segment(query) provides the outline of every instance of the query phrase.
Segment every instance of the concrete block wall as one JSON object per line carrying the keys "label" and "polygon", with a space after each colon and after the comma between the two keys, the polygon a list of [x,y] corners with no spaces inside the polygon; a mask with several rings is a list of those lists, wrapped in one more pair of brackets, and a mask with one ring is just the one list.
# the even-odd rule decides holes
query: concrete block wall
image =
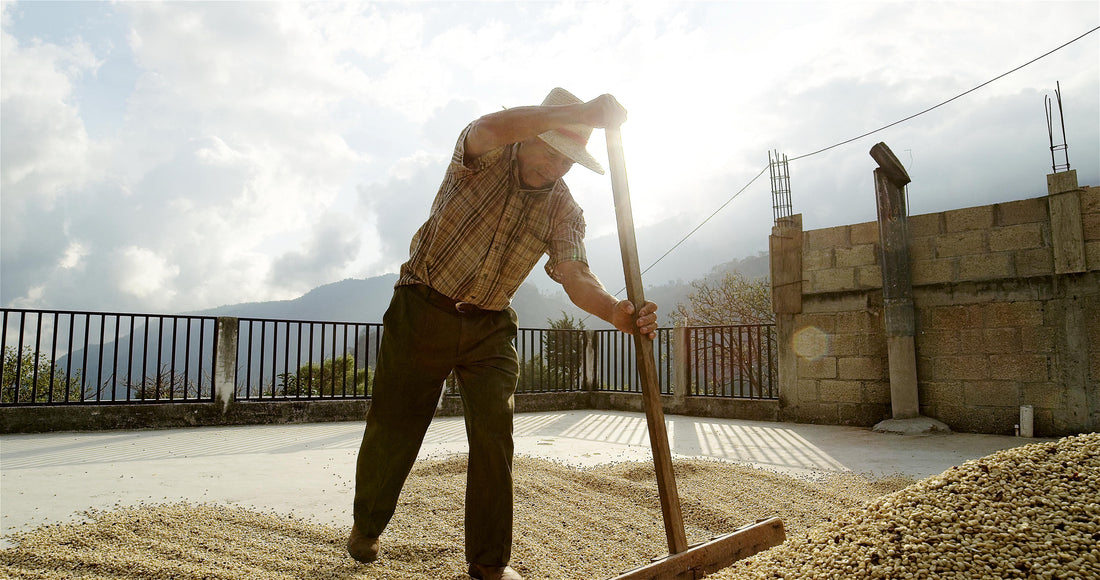
{"label": "concrete block wall", "polygon": [[[1081,242],[1086,267],[1077,272],[1056,273],[1057,236],[1053,234],[1050,201],[1045,197],[916,216],[908,218],[916,327],[915,337],[921,414],[943,421],[956,431],[1013,434],[1023,405],[1034,406],[1036,435],[1056,436],[1100,429],[1100,188],[1086,187],[1061,194],[1079,198]],[[802,312],[778,316],[781,337],[788,337],[795,357],[781,368],[780,417],[784,420],[869,427],[891,415],[889,380],[882,302],[879,236],[877,221],[802,232]]]}

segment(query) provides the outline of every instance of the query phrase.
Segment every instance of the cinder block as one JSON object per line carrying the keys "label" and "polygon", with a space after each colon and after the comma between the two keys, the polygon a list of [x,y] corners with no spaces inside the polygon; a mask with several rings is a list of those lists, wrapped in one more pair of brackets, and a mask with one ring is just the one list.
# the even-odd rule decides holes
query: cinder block
{"label": "cinder block", "polygon": [[873,358],[867,357],[840,357],[837,359],[838,369],[838,378],[845,380],[878,380],[886,378],[885,365],[886,367],[886,359]]}
{"label": "cinder block", "polygon": [[857,288],[855,282],[855,268],[850,267],[846,268],[833,268],[811,272],[811,292],[833,292],[838,291],[853,290]]}
{"label": "cinder block", "polygon": [[935,362],[934,358],[923,356],[918,348],[916,358],[918,382],[933,381],[940,379],[935,375]]}
{"label": "cinder block", "polygon": [[984,341],[984,335],[980,327],[960,329],[958,332],[960,345],[963,345],[963,354],[985,354]]}
{"label": "cinder block", "polygon": [[980,326],[983,322],[983,313],[980,305],[975,304],[957,305],[935,307],[932,312],[931,322],[933,327],[929,330],[958,330]]}
{"label": "cinder block", "polygon": [[920,238],[914,238],[910,240],[909,253],[911,263],[927,260],[931,260],[936,258],[935,237],[922,237]]}
{"label": "cinder block", "polygon": [[879,317],[867,311],[851,311],[847,312],[838,312],[836,318],[836,333],[861,333],[868,332],[874,329],[883,327]]}
{"label": "cinder block", "polygon": [[1083,239],[1086,241],[1091,241],[1100,240],[1100,212],[1094,212],[1086,214],[1082,214],[1082,227]]}
{"label": "cinder block", "polygon": [[913,216],[909,216],[907,223],[910,237],[914,239],[926,237],[937,236],[943,232],[942,224],[943,220],[943,212],[938,213],[926,214]]}
{"label": "cinder block", "polygon": [[833,379],[837,378],[837,359],[833,356],[825,356],[815,359],[799,358],[798,365],[799,376],[802,377],[820,379]]}
{"label": "cinder block", "polygon": [[926,285],[950,283],[956,279],[956,258],[950,258],[947,259],[914,261],[911,265],[911,273],[913,285]]}
{"label": "cinder block", "polygon": [[1004,355],[998,354],[989,356],[990,378],[1004,380],[1028,382],[1045,382],[1049,380],[1049,363],[1048,356],[1039,354],[1018,354]]}
{"label": "cinder block", "polygon": [[1085,251],[1087,267],[1089,271],[1100,271],[1100,240],[1088,241],[1085,245]]}
{"label": "cinder block", "polygon": [[1053,329],[1046,327],[1032,327],[1021,333],[1021,350],[1025,353],[1049,353],[1054,351],[1057,334]]}
{"label": "cinder block", "polygon": [[804,233],[806,243],[810,249],[845,247],[851,245],[850,238],[850,226],[845,225],[834,227],[808,231]]}
{"label": "cinder block", "polygon": [[1022,353],[1022,345],[1020,335],[1020,329],[1008,327],[1010,328],[1003,328],[981,329],[983,352],[991,354],[1001,354]]}
{"label": "cinder block", "polygon": [[924,330],[917,333],[915,340],[918,354],[925,356],[950,355],[959,353],[960,344],[959,333],[953,330],[942,331]]}
{"label": "cinder block", "polygon": [[1044,321],[1044,304],[1040,301],[1019,301],[1017,302],[992,302],[981,306],[983,321],[982,325],[987,328],[994,328],[1009,327],[1025,329],[1042,326]]}
{"label": "cinder block", "polygon": [[833,248],[820,248],[806,251],[803,254],[802,266],[804,279],[808,279],[808,272],[835,267]]}
{"label": "cinder block", "polygon": [[991,252],[997,252],[1038,248],[1045,247],[1042,229],[1039,223],[1029,223],[1002,227],[991,230],[989,236],[989,246]]}
{"label": "cinder block", "polygon": [[984,380],[989,378],[989,361],[985,355],[961,355],[957,356],[945,356],[937,357],[934,362],[935,376],[937,380]]}
{"label": "cinder block", "polygon": [[988,230],[992,228],[994,223],[994,219],[993,206],[981,206],[977,207],[967,208],[945,212],[944,217],[945,231],[949,233],[976,230]]}
{"label": "cinder block", "polygon": [[851,244],[855,245],[868,244],[876,244],[880,242],[879,226],[877,221],[872,222],[866,222],[852,225],[849,233]]}
{"label": "cinder block", "polygon": [[[1096,304],[1100,301],[1095,298],[1085,301],[1084,309],[1086,322],[1085,328],[1090,347],[1090,351],[1100,353],[1100,305]],[[1098,381],[1100,381],[1100,376],[1097,376]]]}
{"label": "cinder block", "polygon": [[1044,383],[1028,383],[1021,385],[1021,404],[1031,405],[1037,409],[1063,409],[1067,407],[1066,398],[1066,388],[1062,385],[1052,382]]}
{"label": "cinder block", "polygon": [[1084,187],[1080,194],[1080,200],[1081,210],[1083,214],[1088,213],[1100,213],[1100,187]]}
{"label": "cinder block", "polygon": [[835,332],[836,326],[836,314],[805,313],[797,317],[796,322],[796,331],[812,327],[816,328],[821,331],[828,334]]}
{"label": "cinder block", "polygon": [[945,234],[936,238],[936,257],[941,258],[970,255],[983,254],[988,251],[988,230],[979,230]]}
{"label": "cinder block", "polygon": [[797,394],[794,398],[801,403],[811,403],[819,401],[817,385],[819,381],[811,379],[799,379],[796,383]]}
{"label": "cinder block", "polygon": [[871,404],[890,404],[891,400],[890,393],[890,385],[888,381],[865,381],[863,384],[863,402]]}
{"label": "cinder block", "polygon": [[1003,203],[995,205],[996,226],[1008,226],[1029,223],[1044,223],[1049,221],[1049,213],[1046,197],[1042,197]]}
{"label": "cinder block", "polygon": [[945,406],[937,409],[938,414],[935,418],[949,425],[954,432],[975,433],[982,433],[1010,435],[1014,432],[1014,424],[1018,422],[1018,408],[1013,412],[1007,409],[995,407],[951,407]]}
{"label": "cinder block", "polygon": [[874,329],[873,331],[857,334],[858,348],[857,355],[884,358],[887,354],[887,347],[884,329]]}
{"label": "cinder block", "polygon": [[842,357],[849,356],[856,356],[860,354],[860,341],[861,335],[855,334],[845,333],[843,334],[834,334],[831,338],[831,342],[828,355],[830,354]]}
{"label": "cinder block", "polygon": [[922,404],[930,404],[952,406],[962,406],[964,402],[962,383],[955,381],[949,382],[924,382],[920,383],[919,396]]}
{"label": "cinder block", "polygon": [[1015,277],[1013,257],[1012,253],[1005,252],[996,254],[986,254],[970,256],[959,256],[958,261],[958,281],[994,280]]}
{"label": "cinder block", "polygon": [[1014,253],[1014,262],[1017,275],[1021,278],[1052,275],[1054,268],[1053,253],[1050,247],[1018,251]]}
{"label": "cinder block", "polygon": [[845,248],[837,248],[835,254],[835,265],[838,267],[843,267],[873,265],[878,263],[877,244],[861,244]]}
{"label": "cinder block", "polygon": [[829,314],[833,315],[838,312],[856,310],[881,309],[881,299],[875,304],[870,293],[847,293],[845,294],[831,294],[806,297],[803,302],[803,313]]}
{"label": "cinder block", "polygon": [[968,406],[975,407],[987,406],[994,402],[1016,401],[1020,400],[1020,384],[1015,381],[995,381],[975,381],[963,383],[965,401]]}
{"label": "cinder block", "polygon": [[788,418],[785,412],[783,420],[815,424],[839,424],[838,419],[837,404],[833,403],[812,403],[800,405]]}
{"label": "cinder block", "polygon": [[866,266],[857,267],[856,272],[858,287],[862,289],[880,289],[882,286],[882,270],[880,266],[876,265]]}
{"label": "cinder block", "polygon": [[852,403],[858,403],[862,402],[862,385],[860,381],[856,380],[821,380],[818,385],[821,402]]}

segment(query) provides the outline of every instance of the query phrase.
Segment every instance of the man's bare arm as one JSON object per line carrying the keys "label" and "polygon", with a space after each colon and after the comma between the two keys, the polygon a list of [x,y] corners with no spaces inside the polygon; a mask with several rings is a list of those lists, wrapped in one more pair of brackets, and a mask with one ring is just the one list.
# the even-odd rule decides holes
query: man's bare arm
{"label": "man's bare arm", "polygon": [[501,146],[524,141],[540,134],[563,126],[576,124],[599,128],[618,126],[626,120],[626,111],[612,95],[606,94],[587,102],[569,105],[531,106],[510,108],[483,116],[475,121],[466,136],[465,147],[466,162],[475,159]]}
{"label": "man's bare arm", "polygon": [[656,311],[658,306],[652,302],[647,301],[635,321],[633,304],[628,300],[620,300],[609,294],[599,280],[584,262],[569,261],[558,264],[555,268],[555,272],[572,302],[580,308],[608,322],[624,333],[632,334],[636,326],[642,334],[647,336],[652,340],[656,338],[657,320]]}

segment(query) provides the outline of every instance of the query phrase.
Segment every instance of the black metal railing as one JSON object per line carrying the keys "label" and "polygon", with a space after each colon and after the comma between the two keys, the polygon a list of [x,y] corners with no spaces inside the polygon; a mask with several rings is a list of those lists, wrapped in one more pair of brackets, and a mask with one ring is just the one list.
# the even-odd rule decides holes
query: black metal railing
{"label": "black metal railing", "polygon": [[777,361],[778,353],[774,325],[731,325],[729,326],[691,327],[687,328],[686,361],[688,372],[688,395],[760,399],[778,399]]}
{"label": "black metal railing", "polygon": [[516,348],[520,363],[520,375],[517,386],[517,393],[558,392],[569,392],[585,390],[585,352],[589,342],[589,334],[582,330],[536,329],[520,329],[517,335]]}
{"label": "black metal railing", "polygon": [[377,361],[382,324],[370,323],[301,321],[242,318],[238,321],[238,341],[235,386],[236,399],[251,400],[271,399],[362,398],[369,397],[373,380],[373,370]]}
{"label": "black metal railing", "polygon": [[[597,384],[594,390],[618,392],[641,393],[641,388],[636,363],[636,354],[632,337],[616,330],[596,330],[597,344]],[[673,374],[673,328],[659,328],[654,345],[654,355],[661,394],[672,394]]]}
{"label": "black metal railing", "polygon": [[[3,370],[1,405],[92,404],[160,402],[205,402],[231,397],[239,400],[350,399],[370,397],[382,330],[381,324],[261,319],[40,310],[1,309],[0,360]],[[676,381],[686,382],[685,396],[767,399],[778,397],[777,354],[774,325],[738,325],[658,330],[654,348],[661,393],[671,395]],[[515,343],[521,366],[517,393],[593,391],[632,393],[640,392],[632,337],[614,330],[520,329]],[[684,362],[683,376],[678,380],[674,362],[678,349]],[[215,369],[228,364],[229,376],[223,374],[215,386]],[[227,328],[233,338],[219,346],[219,337]],[[453,378],[448,381],[448,394],[457,394]]]}
{"label": "black metal railing", "polygon": [[209,317],[43,310],[3,309],[0,330],[0,364],[3,370],[0,398],[1,404],[73,404],[210,401],[213,397],[213,368],[216,337],[214,331],[216,319]]}

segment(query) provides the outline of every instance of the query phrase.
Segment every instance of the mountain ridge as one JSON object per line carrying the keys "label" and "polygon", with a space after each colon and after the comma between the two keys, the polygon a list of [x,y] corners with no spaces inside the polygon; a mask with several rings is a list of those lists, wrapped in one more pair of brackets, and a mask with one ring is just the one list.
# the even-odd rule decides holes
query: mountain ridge
{"label": "mountain ridge", "polygon": [[[263,302],[252,302],[220,306],[188,313],[192,315],[339,322],[379,323],[390,301],[397,274],[385,274],[365,279],[350,278],[319,286],[294,299]],[[612,328],[609,324],[581,310],[571,303],[562,289],[555,292],[542,290],[532,282],[525,282],[519,289],[513,299],[512,306],[520,317],[520,326],[526,328],[540,328],[548,326],[548,321],[560,319],[565,314],[583,321],[586,327],[595,329]],[[646,298],[658,304],[661,324],[666,325],[670,314],[675,311],[677,304],[687,301],[693,290],[692,282],[715,282],[728,272],[740,272],[747,277],[754,278],[768,275],[769,267],[767,254],[762,252],[756,255],[733,260],[713,266],[712,270],[689,282],[678,281],[644,287]]]}

